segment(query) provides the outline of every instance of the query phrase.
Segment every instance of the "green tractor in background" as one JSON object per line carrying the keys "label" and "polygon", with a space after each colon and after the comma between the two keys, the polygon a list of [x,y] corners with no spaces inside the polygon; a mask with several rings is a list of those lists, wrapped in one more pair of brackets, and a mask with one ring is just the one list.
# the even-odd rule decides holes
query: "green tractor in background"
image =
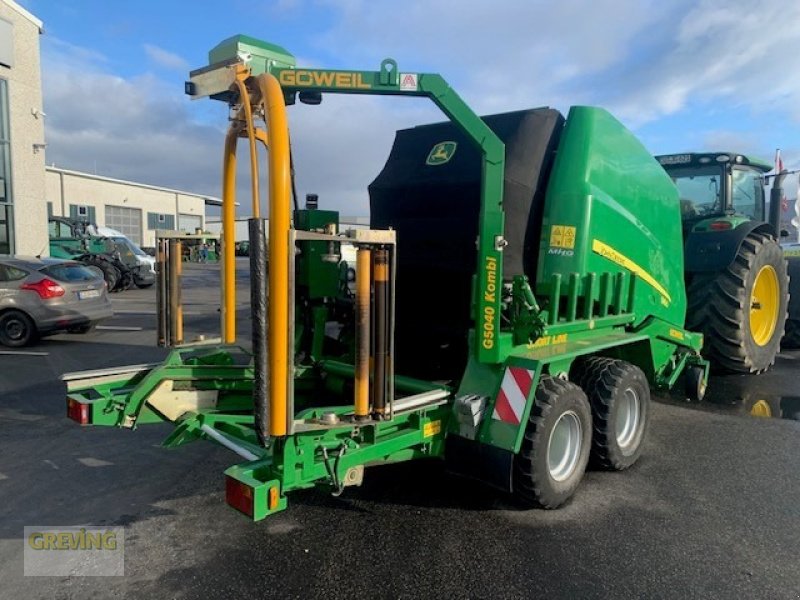
{"label": "green tractor in background", "polygon": [[151,269],[145,268],[138,259],[127,238],[115,239],[90,234],[88,222],[64,217],[50,217],[48,225],[50,257],[75,260],[101,273],[107,285],[109,292],[123,291],[133,286],[146,287],[153,285],[155,278]]}
{"label": "green tractor in background", "polygon": [[[688,304],[686,327],[705,335],[704,355],[717,367],[732,372],[761,373],[773,364],[780,349],[789,307],[789,268],[780,244],[780,203],[783,175],[777,175],[773,186],[770,215],[766,215],[765,174],[774,168],[764,161],[733,152],[665,154],[656,157],[679,189],[685,245],[684,249]],[[792,261],[792,270],[800,268],[800,261]]]}

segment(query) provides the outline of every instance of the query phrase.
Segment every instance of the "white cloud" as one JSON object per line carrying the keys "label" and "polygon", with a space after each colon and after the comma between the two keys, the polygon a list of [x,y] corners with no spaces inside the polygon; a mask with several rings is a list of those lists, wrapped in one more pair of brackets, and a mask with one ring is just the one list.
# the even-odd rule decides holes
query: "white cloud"
{"label": "white cloud", "polygon": [[82,49],[49,39],[43,46],[43,86],[46,113],[47,163],[69,168],[97,172],[104,175],[215,195],[219,194],[218,164],[221,156],[221,140],[225,111],[220,109],[220,127],[212,127],[194,120],[187,101],[178,90],[174,90],[162,81],[148,74],[125,78],[107,72],[104,58]]}
{"label": "white cloud", "polygon": [[[544,105],[565,109],[574,104],[596,104],[607,107],[629,125],[637,126],[673,115],[721,106],[774,115],[774,119],[800,121],[800,82],[792,76],[800,60],[800,5],[774,0],[729,0],[722,9],[717,1],[586,0],[497,0],[493,3],[447,0],[408,1],[401,3],[360,0],[315,0],[326,9],[332,24],[328,32],[303,41],[307,65],[371,69],[386,55],[397,59],[401,69],[440,72],[476,111],[484,113]],[[224,106],[207,101],[190,103],[179,89],[149,74],[123,78],[110,73],[110,62],[104,55],[45,36],[45,89],[49,162],[90,170],[110,175],[218,195],[222,141],[226,124]],[[363,215],[367,208],[366,186],[382,167],[397,128],[441,119],[430,102],[329,95],[320,107],[295,106],[290,111],[299,193],[319,192],[323,206]],[[710,122],[690,134],[699,144],[753,142],[745,125],[726,135],[727,124]],[[149,43],[144,49],[155,65],[185,72],[189,66],[183,58]],[[279,0],[278,5],[288,14],[314,5],[300,0]],[[246,182],[239,186],[243,215],[249,205]],[[245,143],[240,146],[240,165],[247,165]]]}
{"label": "white cloud", "polygon": [[171,52],[152,44],[147,43],[142,45],[148,58],[159,67],[185,72],[189,70],[189,62],[177,54]]}
{"label": "white cloud", "polygon": [[701,0],[677,21],[663,24],[662,51],[639,69],[631,71],[620,79],[616,94],[608,95],[613,107],[637,122],[648,121],[689,108],[723,106],[727,108],[742,108],[758,113],[774,111],[776,117],[800,121],[800,81],[788,75],[797,70],[800,53],[800,38],[796,25],[800,17],[800,4],[771,0],[755,2],[748,0],[728,2],[722,10],[718,2]]}

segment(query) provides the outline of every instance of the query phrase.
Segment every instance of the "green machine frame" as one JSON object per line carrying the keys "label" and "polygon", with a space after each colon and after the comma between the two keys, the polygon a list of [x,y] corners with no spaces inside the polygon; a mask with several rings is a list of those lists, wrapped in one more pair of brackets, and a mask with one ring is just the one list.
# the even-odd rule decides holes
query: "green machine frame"
{"label": "green machine frame", "polygon": [[[501,302],[504,237],[503,189],[505,166],[505,145],[438,74],[401,71],[393,59],[385,59],[377,72],[296,68],[294,58],[281,47],[237,35],[210,51],[210,66],[192,72],[185,91],[193,98],[209,97],[231,103],[243,125],[232,137],[249,137],[253,166],[257,139],[269,148],[280,132],[256,129],[253,113],[268,122],[270,107],[256,81],[262,74],[276,78],[284,104],[319,102],[323,93],[428,97],[481,149],[482,169],[477,262],[472,307],[475,326],[470,335],[470,356],[461,381],[445,384],[405,377],[388,369],[387,413],[359,414],[358,390],[354,405],[320,405],[304,401],[295,412],[295,398],[315,398],[321,392],[343,398],[353,378],[359,387],[359,365],[324,356],[320,339],[313,342],[312,360],[295,365],[293,350],[299,332],[294,329],[295,244],[351,244],[363,251],[388,252],[389,291],[393,299],[395,242],[393,232],[360,230],[347,237],[331,227],[321,233],[308,214],[295,214],[294,229],[288,226],[289,311],[285,323],[272,323],[288,330],[288,395],[284,412],[270,413],[268,425],[259,413],[262,403],[275,402],[259,386],[259,353],[245,350],[235,345],[235,304],[232,293],[223,294],[224,343],[175,348],[164,363],[65,375],[68,416],[79,423],[134,428],[140,424],[167,420],[177,425],[164,444],[173,448],[197,439],[209,439],[239,454],[245,461],[226,470],[227,503],[256,520],[285,508],[288,491],[323,485],[338,494],[347,486],[361,484],[365,466],[423,458],[443,458],[448,436],[456,436],[494,450],[510,460],[520,449],[537,384],[542,375],[567,378],[577,357],[596,354],[628,360],[641,367],[653,386],[671,388],[688,366],[697,370],[704,387],[709,367],[699,354],[703,338],[682,329],[683,307],[676,302],[669,319],[642,313],[637,299],[653,291],[649,273],[620,252],[594,249],[598,257],[616,268],[599,271],[550,273],[533,288],[526,276],[516,276],[509,285],[510,303]],[[526,369],[532,378],[524,409],[516,425],[491,418],[506,370]],[[232,212],[234,187],[226,177],[223,198]],[[457,415],[465,408],[478,409],[478,419],[469,424]],[[232,264],[224,259],[224,289],[233,283]],[[503,475],[481,478],[508,489]],[[321,308],[314,313],[317,327],[325,327],[325,313]],[[254,217],[259,217],[257,186],[254,182]],[[274,414],[282,415],[286,428],[275,427]],[[512,317],[510,326],[500,327],[503,312]],[[303,273],[323,273],[304,264]]]}

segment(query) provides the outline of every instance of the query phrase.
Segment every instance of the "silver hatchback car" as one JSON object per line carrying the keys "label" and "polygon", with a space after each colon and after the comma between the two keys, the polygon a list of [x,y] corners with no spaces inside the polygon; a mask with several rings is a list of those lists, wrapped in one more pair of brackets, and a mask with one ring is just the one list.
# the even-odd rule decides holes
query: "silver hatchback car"
{"label": "silver hatchback car", "polygon": [[33,342],[40,336],[66,331],[74,333],[86,333],[98,322],[114,315],[103,278],[96,272],[76,262],[58,259],[0,255],[0,344],[12,347],[19,347]]}

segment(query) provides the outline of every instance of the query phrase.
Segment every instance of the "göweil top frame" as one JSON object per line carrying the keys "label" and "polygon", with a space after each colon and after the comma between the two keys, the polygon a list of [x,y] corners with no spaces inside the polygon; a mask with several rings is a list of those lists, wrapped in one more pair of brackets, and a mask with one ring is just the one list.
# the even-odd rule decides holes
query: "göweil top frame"
{"label": "g\u00f6weil top frame", "polygon": [[[281,47],[245,36],[234,36],[215,47],[208,55],[212,65],[192,72],[185,92],[193,98],[211,97],[225,102],[230,99],[230,89],[236,77],[236,66],[247,61],[251,76],[267,73],[274,75],[280,84],[289,105],[299,96],[301,102],[309,92],[424,97],[431,99],[480,149],[482,156],[481,210],[479,224],[479,252],[482,258],[480,264],[495,263],[498,272],[502,272],[504,214],[502,208],[505,156],[504,146],[498,137],[465,103],[440,75],[432,73],[400,72],[396,61],[388,58],[383,60],[378,71],[333,70],[295,68],[295,58]],[[496,287],[495,274],[491,270],[483,269],[478,272],[478,285],[475,292],[476,322],[484,325],[476,329],[475,352],[478,360],[484,363],[497,363],[502,360],[498,339],[502,336],[493,317],[500,314],[500,294],[486,292]]]}

